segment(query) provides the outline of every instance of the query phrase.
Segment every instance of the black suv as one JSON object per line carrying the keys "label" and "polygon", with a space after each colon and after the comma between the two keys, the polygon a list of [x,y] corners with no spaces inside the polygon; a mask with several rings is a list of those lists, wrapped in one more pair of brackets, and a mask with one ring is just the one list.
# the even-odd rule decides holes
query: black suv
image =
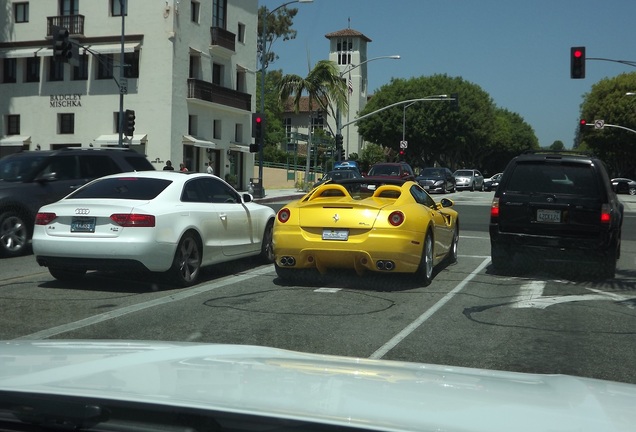
{"label": "black suv", "polygon": [[123,172],[155,170],[143,154],[127,149],[66,148],[52,151],[28,151],[11,154],[0,159],[0,256],[9,257],[25,254],[32,235],[35,216],[41,206],[57,201],[84,184],[96,178],[111,174]]}
{"label": "black suv", "polygon": [[613,278],[620,253],[623,205],[617,198],[603,162],[595,157],[577,154],[541,152],[537,153],[526,153],[511,160],[504,172],[492,203],[490,215],[490,232],[492,265],[496,271],[510,271],[514,254],[522,254],[540,261],[572,261],[588,264],[602,277]]}

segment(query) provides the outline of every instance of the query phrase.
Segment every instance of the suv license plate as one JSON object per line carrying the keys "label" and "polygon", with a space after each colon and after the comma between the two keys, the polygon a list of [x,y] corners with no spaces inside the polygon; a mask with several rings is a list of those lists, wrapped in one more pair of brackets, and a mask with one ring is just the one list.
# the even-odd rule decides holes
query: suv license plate
{"label": "suv license plate", "polygon": [[554,223],[561,223],[561,210],[556,210],[538,209],[536,217],[537,222]]}
{"label": "suv license plate", "polygon": [[73,217],[71,223],[71,229],[70,227],[71,232],[87,232],[91,233],[95,232],[95,221],[96,221],[95,217]]}
{"label": "suv license plate", "polygon": [[325,240],[348,241],[348,230],[338,229],[323,229],[322,239]]}

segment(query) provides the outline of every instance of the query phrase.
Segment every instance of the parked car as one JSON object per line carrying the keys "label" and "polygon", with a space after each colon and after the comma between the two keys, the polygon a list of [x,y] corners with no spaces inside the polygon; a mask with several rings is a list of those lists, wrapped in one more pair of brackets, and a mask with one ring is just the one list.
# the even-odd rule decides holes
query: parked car
{"label": "parked car", "polygon": [[435,167],[429,167],[421,170],[415,179],[420,185],[425,190],[429,193],[441,193],[456,192],[456,185],[455,178],[449,168]]}
{"label": "parked car", "polygon": [[456,190],[468,190],[473,191],[477,190],[484,191],[484,178],[482,174],[478,170],[474,169],[462,169],[454,172],[453,175],[455,177],[456,185]]}
{"label": "parked car", "polygon": [[57,201],[93,179],[110,174],[135,171],[153,171],[154,167],[145,156],[132,150],[126,149],[67,148],[53,151],[27,151],[11,154],[0,159],[0,256],[8,257],[21,255],[27,252],[32,237],[35,215],[41,206]]}
{"label": "parked car", "polygon": [[539,262],[551,261],[584,263],[601,277],[611,278],[615,275],[616,264],[620,254],[623,205],[617,198],[604,165],[599,159],[585,155],[546,153],[527,153],[512,159],[506,168],[492,202],[490,220],[491,255],[493,267],[499,271],[508,271],[512,266],[514,255],[521,254]]}
{"label": "parked car", "polygon": [[361,175],[361,172],[358,164],[356,161],[348,160],[346,161],[338,161],[334,163],[333,170],[345,169],[349,170],[353,170],[357,172],[357,173]]}
{"label": "parked car", "polygon": [[392,163],[386,162],[384,163],[376,163],[371,167],[365,177],[370,178],[395,178],[405,180],[415,180],[415,175],[411,166],[405,162],[396,162]]}
{"label": "parked car", "polygon": [[636,181],[626,178],[615,178],[611,180],[614,189],[616,193],[626,193],[630,195],[636,195]]}
{"label": "parked car", "polygon": [[498,173],[493,176],[484,180],[484,190],[487,191],[492,191],[496,189],[499,184],[499,182],[503,173]]}
{"label": "parked car", "polygon": [[316,183],[315,182],[314,187],[318,186],[328,181],[356,178],[363,178],[357,169],[351,169],[339,168],[328,172]]}
{"label": "parked car", "polygon": [[452,262],[456,261],[459,232],[458,213],[452,208],[453,202],[445,197],[438,203],[415,182],[396,179],[375,180],[366,178],[347,180],[326,183],[312,190],[302,198],[286,205],[278,211],[273,234],[276,273],[283,279],[292,279],[301,275],[302,270],[317,270],[324,273],[330,269],[342,268],[355,270],[360,276],[366,272],[411,273],[425,286],[431,283],[434,266],[446,260]]}
{"label": "parked car", "polygon": [[46,266],[53,277],[60,280],[77,280],[89,270],[139,270],[155,272],[166,272],[174,285],[187,286],[195,284],[201,272],[201,267],[249,256],[260,255],[264,262],[273,262],[272,229],[275,214],[272,208],[253,202],[250,193],[241,194],[220,178],[203,173],[186,173],[164,171],[119,174],[103,177],[92,182],[56,203],[42,207],[36,215],[32,249],[39,265]]}

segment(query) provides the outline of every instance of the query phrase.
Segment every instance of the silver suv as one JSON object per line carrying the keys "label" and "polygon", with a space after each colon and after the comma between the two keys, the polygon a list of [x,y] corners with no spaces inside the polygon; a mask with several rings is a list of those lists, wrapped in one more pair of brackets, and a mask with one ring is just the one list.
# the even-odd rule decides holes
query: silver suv
{"label": "silver suv", "polygon": [[477,190],[484,191],[484,178],[482,174],[478,170],[474,169],[461,169],[454,172],[453,175],[455,177],[456,185],[456,190],[468,190],[473,191]]}
{"label": "silver suv", "polygon": [[125,149],[66,148],[52,151],[27,151],[11,154],[0,159],[0,257],[18,256],[26,253],[32,236],[35,215],[41,206],[57,201],[89,181],[105,175],[123,172],[155,170],[145,156],[132,150]]}

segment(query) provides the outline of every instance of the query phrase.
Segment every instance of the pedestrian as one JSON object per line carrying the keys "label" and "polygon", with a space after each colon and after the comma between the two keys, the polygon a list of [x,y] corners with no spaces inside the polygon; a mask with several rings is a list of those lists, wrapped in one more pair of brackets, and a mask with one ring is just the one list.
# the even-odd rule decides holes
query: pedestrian
{"label": "pedestrian", "polygon": [[173,165],[172,167],[172,162],[169,160],[167,160],[165,166],[164,165],[163,170],[169,170],[173,171],[174,169]]}
{"label": "pedestrian", "polygon": [[207,173],[210,174],[214,174],[214,170],[212,165],[212,161],[209,161],[208,164],[207,169]]}
{"label": "pedestrian", "polygon": [[180,163],[180,171],[183,172],[188,172],[188,170],[184,163]]}

